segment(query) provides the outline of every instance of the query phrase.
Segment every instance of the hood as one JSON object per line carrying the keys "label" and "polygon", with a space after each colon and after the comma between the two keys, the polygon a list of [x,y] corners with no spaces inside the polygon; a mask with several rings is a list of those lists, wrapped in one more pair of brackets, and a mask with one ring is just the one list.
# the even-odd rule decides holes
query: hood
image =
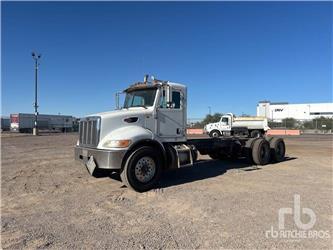
{"label": "hood", "polygon": [[150,113],[152,112],[152,108],[150,107],[145,108],[143,107],[135,107],[126,109],[125,108],[117,110],[103,112],[92,114],[85,116],[86,117],[100,116],[103,120],[104,117],[105,119],[109,118],[122,117],[136,115],[140,115],[146,113]]}
{"label": "hood", "polygon": [[[151,107],[143,108],[145,107],[134,107],[132,108],[116,110],[105,112],[97,113],[86,116],[87,117],[97,116],[101,117],[101,121],[100,134],[101,138],[102,138],[114,130],[122,127],[133,126],[147,127],[146,120],[147,118],[151,116],[153,112],[153,108]],[[130,123],[129,123],[123,120],[131,117],[136,117],[138,118],[136,122]]]}

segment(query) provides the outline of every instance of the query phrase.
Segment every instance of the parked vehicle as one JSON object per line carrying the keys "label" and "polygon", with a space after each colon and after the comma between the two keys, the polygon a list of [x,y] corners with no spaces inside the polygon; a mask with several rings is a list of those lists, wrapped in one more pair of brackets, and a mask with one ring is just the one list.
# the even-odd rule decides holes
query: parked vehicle
{"label": "parked vehicle", "polygon": [[140,192],[146,191],[154,187],[163,170],[193,165],[197,158],[198,153],[210,156],[215,159],[246,157],[251,162],[258,165],[264,165],[272,161],[283,161],[285,153],[285,145],[282,138],[271,138],[267,140],[263,138],[250,138],[230,137],[195,139],[187,139],[186,134],[187,98],[187,89],[185,85],[172,82],[153,79],[149,83],[147,75],[143,82],[132,85],[124,91],[126,95],[124,105],[121,109],[103,113],[94,114],[81,119],[79,126],[79,138],[75,147],[75,159],[84,163],[91,175],[95,175],[101,169],[107,169],[115,171],[119,171],[122,182],[128,187]]}
{"label": "parked vehicle", "polygon": [[268,126],[268,122],[267,118],[263,117],[235,117],[235,115],[231,113],[227,113],[221,117],[220,121],[215,123],[209,123],[204,127],[204,131],[211,137],[218,137],[226,135],[233,136],[233,135],[237,136],[258,137],[262,136],[270,129]]}
{"label": "parked vehicle", "polygon": [[[72,116],[62,115],[54,115],[38,114],[37,118],[38,124],[38,128],[41,130],[59,131],[64,132],[72,132],[74,118]],[[10,130],[13,132],[31,133],[34,127],[35,115],[33,114],[21,113],[16,114],[11,114],[10,117],[11,124],[10,125]]]}
{"label": "parked vehicle", "polygon": [[1,117],[1,131],[6,131],[10,130],[10,118],[6,117]]}

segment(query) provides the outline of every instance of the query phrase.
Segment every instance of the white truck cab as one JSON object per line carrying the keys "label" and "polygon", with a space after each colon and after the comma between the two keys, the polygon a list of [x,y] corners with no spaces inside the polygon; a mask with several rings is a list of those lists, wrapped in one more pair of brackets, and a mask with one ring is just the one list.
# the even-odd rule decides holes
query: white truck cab
{"label": "white truck cab", "polygon": [[[122,181],[127,186],[139,192],[147,191],[155,185],[164,169],[176,168],[193,165],[196,160],[198,151],[202,154],[207,154],[215,159],[227,156],[236,157],[250,153],[255,146],[254,157],[248,158],[258,164],[267,164],[271,158],[270,144],[265,140],[260,143],[247,143],[248,139],[224,138],[186,139],[187,91],[186,86],[175,82],[152,79],[148,82],[148,76],[145,76],[144,81],[132,85],[123,91],[126,95],[123,107],[113,111],[89,115],[81,119],[79,125],[79,139],[75,147],[75,159],[84,163],[92,176],[100,169],[118,170]],[[278,141],[281,149],[274,159],[282,159],[284,155],[284,142]]]}

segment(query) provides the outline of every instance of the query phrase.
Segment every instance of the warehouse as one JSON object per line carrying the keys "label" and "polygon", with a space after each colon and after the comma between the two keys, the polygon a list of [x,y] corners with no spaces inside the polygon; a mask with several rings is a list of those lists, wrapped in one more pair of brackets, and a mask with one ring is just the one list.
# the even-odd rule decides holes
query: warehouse
{"label": "warehouse", "polygon": [[318,103],[296,104],[290,104],[286,102],[275,103],[268,101],[260,101],[257,106],[257,116],[263,116],[269,119],[274,121],[279,122],[286,118],[293,118],[299,120],[309,120],[320,117],[333,118],[333,103]]}

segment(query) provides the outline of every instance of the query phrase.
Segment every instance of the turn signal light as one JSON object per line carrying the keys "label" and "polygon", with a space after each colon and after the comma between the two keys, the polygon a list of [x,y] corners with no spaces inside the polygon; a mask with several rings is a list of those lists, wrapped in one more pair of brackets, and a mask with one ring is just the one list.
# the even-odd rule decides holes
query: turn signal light
{"label": "turn signal light", "polygon": [[103,145],[104,147],[113,148],[124,148],[128,147],[131,143],[131,140],[110,140],[106,141]]}

